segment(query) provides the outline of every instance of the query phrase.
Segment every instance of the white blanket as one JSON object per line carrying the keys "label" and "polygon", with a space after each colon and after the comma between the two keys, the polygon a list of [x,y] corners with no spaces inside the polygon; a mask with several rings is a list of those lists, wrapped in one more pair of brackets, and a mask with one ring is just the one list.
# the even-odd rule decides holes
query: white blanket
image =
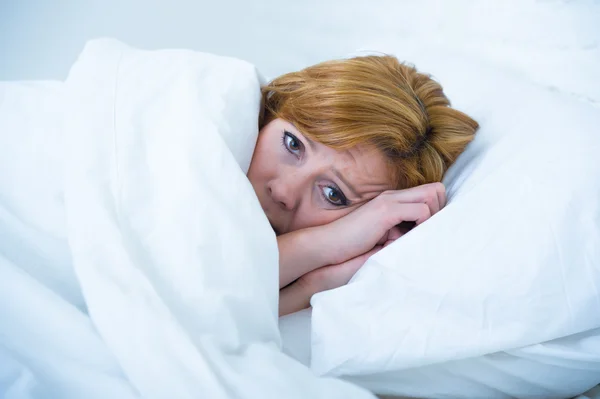
{"label": "white blanket", "polygon": [[308,369],[281,353],[277,321],[278,257],[275,237],[245,176],[256,141],[260,78],[252,65],[236,60],[185,51],[138,52],[110,39],[89,43],[64,83],[3,83],[0,93],[0,396],[8,398],[140,398],[368,398],[371,394],[339,380],[314,377]]}

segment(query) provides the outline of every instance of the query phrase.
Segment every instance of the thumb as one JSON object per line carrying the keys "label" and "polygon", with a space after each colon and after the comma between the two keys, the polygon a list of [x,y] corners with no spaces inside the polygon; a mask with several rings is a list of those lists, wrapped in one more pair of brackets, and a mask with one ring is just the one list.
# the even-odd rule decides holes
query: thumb
{"label": "thumb", "polygon": [[391,229],[387,231],[386,231],[382,237],[377,241],[376,246],[374,249],[379,246],[382,246],[384,243],[390,239],[390,235],[392,230]]}

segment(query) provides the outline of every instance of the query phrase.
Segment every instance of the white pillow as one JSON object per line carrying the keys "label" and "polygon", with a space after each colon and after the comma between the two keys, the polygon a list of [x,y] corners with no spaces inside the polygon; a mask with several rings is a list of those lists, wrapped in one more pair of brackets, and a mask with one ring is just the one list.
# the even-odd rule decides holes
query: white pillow
{"label": "white pillow", "polygon": [[[560,398],[571,397],[597,382],[599,366],[597,353],[600,346],[600,330],[596,329],[583,333],[519,349],[403,370],[383,372],[366,375],[343,376],[344,379],[383,395],[435,398],[442,397],[499,398],[514,397],[527,397]],[[306,309],[299,312],[281,317],[279,323],[284,353],[309,366],[311,362],[311,309]],[[593,394],[594,390],[585,394],[590,398],[596,398],[598,394]]]}
{"label": "white pillow", "polygon": [[[448,206],[429,221],[370,259],[347,286],[315,295],[312,300],[312,368],[318,374],[345,377],[368,386],[378,392],[415,396],[419,391],[397,382],[426,370],[433,371],[421,384],[438,383],[435,374],[451,363],[457,367],[463,360],[524,347],[583,332],[589,344],[582,352],[577,340],[572,341],[572,356],[585,358],[589,373],[561,389],[557,379],[563,374],[552,375],[540,368],[520,367],[514,378],[538,380],[540,371],[551,379],[548,389],[540,387],[536,396],[551,397],[582,392],[600,381],[600,347],[597,330],[600,326],[600,134],[600,112],[588,103],[578,101],[565,94],[538,87],[515,76],[472,61],[446,58],[443,63],[432,63],[423,69],[436,71],[455,105],[475,117],[482,125],[478,136],[447,174],[445,181],[450,199]],[[475,397],[480,393],[469,379],[488,357],[470,362],[471,372],[447,370],[457,391],[436,391],[421,385],[423,395]],[[487,394],[526,396],[528,391],[499,391],[496,383],[505,372],[490,373]],[[548,356],[548,363],[561,362],[563,352]]]}

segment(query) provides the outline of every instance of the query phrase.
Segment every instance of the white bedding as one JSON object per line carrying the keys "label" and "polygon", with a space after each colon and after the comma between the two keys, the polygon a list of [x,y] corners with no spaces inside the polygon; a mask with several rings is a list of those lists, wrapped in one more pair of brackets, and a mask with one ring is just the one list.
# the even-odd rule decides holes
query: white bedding
{"label": "white bedding", "polygon": [[[0,78],[63,78],[86,39],[108,34],[144,48],[188,48],[244,58],[256,64],[263,73],[270,77],[320,61],[365,50],[392,53],[439,77],[455,106],[464,107],[465,90],[480,83],[476,76],[456,85],[445,78],[450,72],[444,58],[473,57],[546,92],[597,110],[600,103],[600,28],[600,3],[593,0],[497,0],[484,2],[471,0],[377,0],[366,2],[358,0],[312,0],[282,4],[273,0],[205,2],[182,0],[151,4],[140,0],[64,3],[21,1],[0,9]],[[20,352],[18,361],[13,351],[0,350],[0,367],[0,386],[7,386],[6,381],[17,381],[13,393],[31,390],[36,379],[48,387],[48,380],[56,381],[77,374],[80,380],[98,384],[99,391],[125,395],[130,390],[118,363],[109,356],[86,314],[85,300],[70,261],[70,253],[62,237],[66,236],[61,192],[55,190],[55,179],[60,176],[62,147],[59,133],[63,109],[54,96],[62,84],[48,82],[41,84],[13,86],[12,103],[0,100],[3,120],[26,126],[25,132],[39,137],[47,148],[23,159],[17,157],[33,138],[5,141],[10,132],[0,127],[0,168],[0,186],[17,184],[24,189],[8,199],[0,189],[0,253],[6,254],[0,264],[0,273],[10,273],[10,279],[0,279],[0,317],[32,313],[22,330],[13,325],[12,331],[30,331],[10,336]],[[533,350],[516,348],[505,372],[501,372],[492,361],[485,367],[477,360],[460,370],[447,370],[446,387],[438,381],[439,390],[463,389],[463,394],[500,385],[497,393],[530,389],[532,381],[540,387],[561,387],[561,377],[580,383],[578,368],[586,368],[586,378],[598,370],[600,355],[598,338],[592,338],[535,345]],[[306,364],[310,361],[310,342],[303,333],[311,334],[306,312],[282,320],[283,349]],[[407,373],[403,382],[396,373],[387,379],[356,382],[390,391],[412,390],[418,394],[429,393],[431,374],[420,374],[421,380],[409,378],[415,374]],[[474,111],[482,111],[494,97],[493,82],[485,82],[492,87]],[[544,373],[558,361],[557,374]],[[444,367],[428,369],[437,376]],[[2,335],[9,327],[0,323]],[[73,334],[62,334],[64,326]],[[290,23],[290,17],[303,23]],[[516,373],[516,364],[524,366]],[[591,390],[588,397],[598,397]],[[25,343],[36,342],[28,349]],[[34,112],[37,118],[27,117]]]}
{"label": "white bedding", "polygon": [[115,41],[102,40],[89,43],[64,83],[3,83],[0,87],[0,340],[0,396],[4,398],[292,398],[370,398],[370,393],[340,380],[315,377],[309,369],[281,353],[277,321],[278,259],[275,237],[245,176],[256,138],[260,78],[252,65],[241,61],[185,51],[146,52],[133,50]]}

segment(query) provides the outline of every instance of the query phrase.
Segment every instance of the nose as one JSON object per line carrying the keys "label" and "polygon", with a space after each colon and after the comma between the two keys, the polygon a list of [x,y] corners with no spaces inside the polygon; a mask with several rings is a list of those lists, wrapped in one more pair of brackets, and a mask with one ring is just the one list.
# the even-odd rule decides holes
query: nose
{"label": "nose", "polygon": [[296,209],[300,200],[301,186],[302,185],[300,181],[292,179],[278,179],[269,183],[268,188],[269,193],[274,202],[275,202],[283,209],[289,211]]}

